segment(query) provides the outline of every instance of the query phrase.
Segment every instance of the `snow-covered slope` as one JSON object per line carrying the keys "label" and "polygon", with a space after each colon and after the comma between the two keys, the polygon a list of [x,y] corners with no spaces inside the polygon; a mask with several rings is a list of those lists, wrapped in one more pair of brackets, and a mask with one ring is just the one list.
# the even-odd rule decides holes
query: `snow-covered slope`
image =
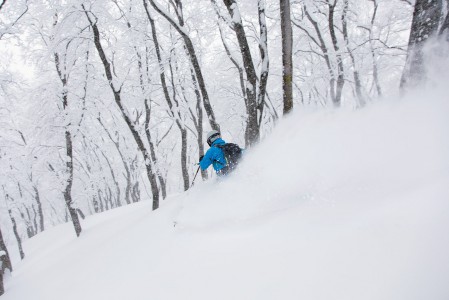
{"label": "snow-covered slope", "polygon": [[149,202],[143,202],[88,218],[83,224],[84,232],[80,238],[75,238],[72,227],[66,224],[44,232],[26,243],[27,258],[16,269],[6,283],[7,292],[1,300],[138,299],[174,300],[263,299],[360,299],[405,300],[422,299],[449,300],[449,101],[444,93],[434,92],[432,96],[405,99],[401,101],[385,101],[359,111],[298,112],[280,123],[273,134],[254,150],[248,151],[241,167],[231,178],[218,182],[214,180],[196,185],[192,190],[165,200],[161,208],[153,213]]}

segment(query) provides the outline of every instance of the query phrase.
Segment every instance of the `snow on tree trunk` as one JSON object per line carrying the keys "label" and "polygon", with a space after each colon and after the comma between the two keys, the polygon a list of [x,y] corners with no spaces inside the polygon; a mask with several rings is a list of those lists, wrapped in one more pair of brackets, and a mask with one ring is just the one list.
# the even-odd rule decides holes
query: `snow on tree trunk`
{"label": "snow on tree trunk", "polygon": [[422,84],[426,79],[426,74],[423,49],[425,42],[437,33],[441,16],[442,8],[442,0],[416,0],[411,27],[406,64],[403,71],[400,86],[402,90]]}
{"label": "snow on tree trunk", "polygon": [[[66,179],[64,192],[63,193],[65,202],[73,223],[76,235],[79,236],[82,230],[81,226],[76,210],[73,206],[71,191],[73,183],[73,149],[72,138],[70,130],[70,125],[67,119],[66,121],[65,128],[65,135],[66,155],[65,159],[66,163],[65,177]],[[68,112],[68,93],[67,89],[68,81],[68,75],[63,72],[63,71],[58,53],[54,53],[54,61],[57,72],[59,77],[62,84],[62,98],[64,114],[64,117],[67,118]]]}
{"label": "snow on tree trunk", "polygon": [[268,79],[269,71],[268,41],[268,34],[266,21],[265,10],[265,0],[258,0],[258,11],[260,31],[259,51],[260,51],[261,64],[259,86],[257,98],[259,119],[258,121],[259,131],[262,123],[263,111],[265,103],[265,98]]}
{"label": "snow on tree trunk", "polygon": [[76,210],[73,206],[72,197],[71,193],[73,182],[73,151],[72,138],[70,132],[66,130],[65,134],[66,140],[66,152],[67,158],[66,165],[67,179],[66,186],[64,192],[64,198],[70,215],[73,223],[76,235],[79,236],[82,230],[80,222]]}
{"label": "snow on tree trunk", "polygon": [[245,31],[237,4],[234,0],[223,0],[224,3],[232,19],[233,30],[235,31],[242,57],[244,67],[246,74],[246,85],[247,104],[246,108],[247,114],[247,123],[245,133],[246,146],[251,146],[259,141],[260,132],[257,115],[258,110],[257,95],[256,89],[257,85],[257,77]]}

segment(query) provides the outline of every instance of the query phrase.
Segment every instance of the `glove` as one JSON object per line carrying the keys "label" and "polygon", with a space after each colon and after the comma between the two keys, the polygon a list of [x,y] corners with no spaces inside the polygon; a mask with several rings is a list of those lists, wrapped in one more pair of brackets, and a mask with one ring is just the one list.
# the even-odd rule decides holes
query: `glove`
{"label": "glove", "polygon": [[202,155],[201,157],[200,155],[199,162],[201,162],[204,157],[204,155]]}

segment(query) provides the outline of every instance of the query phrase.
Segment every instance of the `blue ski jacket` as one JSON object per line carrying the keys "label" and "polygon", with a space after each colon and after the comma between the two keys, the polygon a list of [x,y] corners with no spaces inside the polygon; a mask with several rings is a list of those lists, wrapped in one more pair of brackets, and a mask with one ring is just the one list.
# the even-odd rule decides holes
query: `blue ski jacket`
{"label": "blue ski jacket", "polygon": [[206,170],[212,163],[214,169],[217,173],[227,165],[225,157],[223,152],[222,149],[214,146],[219,145],[223,145],[226,143],[223,139],[219,138],[213,142],[211,146],[207,151],[200,163],[200,166],[202,170]]}

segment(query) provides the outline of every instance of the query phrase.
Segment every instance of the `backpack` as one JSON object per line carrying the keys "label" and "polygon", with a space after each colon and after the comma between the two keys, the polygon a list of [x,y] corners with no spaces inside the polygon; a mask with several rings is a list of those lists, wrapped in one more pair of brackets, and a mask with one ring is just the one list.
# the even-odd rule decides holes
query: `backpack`
{"label": "backpack", "polygon": [[226,159],[227,165],[230,169],[234,169],[238,164],[238,163],[241,158],[242,154],[242,150],[237,144],[231,143],[227,143],[223,145],[214,145],[219,148],[223,151],[225,159]]}

